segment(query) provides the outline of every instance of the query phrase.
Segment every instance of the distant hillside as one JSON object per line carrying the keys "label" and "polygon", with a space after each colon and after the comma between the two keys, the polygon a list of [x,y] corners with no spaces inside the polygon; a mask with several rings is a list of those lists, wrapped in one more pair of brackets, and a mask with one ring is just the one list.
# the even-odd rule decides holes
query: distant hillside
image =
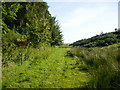
{"label": "distant hillside", "polygon": [[111,32],[103,34],[102,32],[100,35],[97,35],[90,38],[86,39],[79,40],[69,45],[72,46],[76,46],[89,47],[101,47],[111,45],[116,43],[120,43],[120,30],[116,30],[115,32]]}

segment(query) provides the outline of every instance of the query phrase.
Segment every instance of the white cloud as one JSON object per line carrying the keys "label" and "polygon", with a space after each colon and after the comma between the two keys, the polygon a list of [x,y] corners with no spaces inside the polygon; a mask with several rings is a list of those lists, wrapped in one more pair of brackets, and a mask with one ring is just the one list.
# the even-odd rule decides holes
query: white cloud
{"label": "white cloud", "polygon": [[[55,13],[52,14],[57,15],[57,17],[60,22],[60,24],[61,30],[64,36],[64,42],[67,43],[71,43],[78,40],[86,38],[89,38],[96,35],[96,34],[100,34],[101,31],[105,32],[109,32],[113,31],[116,26],[117,28],[118,18],[118,10],[117,3],[106,3],[102,2],[104,3],[57,3],[55,6],[55,3],[52,3],[53,7],[52,5],[51,11]],[[62,8],[57,8],[58,6]],[[88,0],[84,0],[86,1]]]}
{"label": "white cloud", "polygon": [[62,29],[63,28],[68,27],[75,27],[76,25],[76,27],[86,23],[93,19],[99,15],[105,13],[107,11],[107,7],[103,6],[105,7],[85,7],[79,8],[72,12],[69,16],[70,19],[67,21],[61,24]]}

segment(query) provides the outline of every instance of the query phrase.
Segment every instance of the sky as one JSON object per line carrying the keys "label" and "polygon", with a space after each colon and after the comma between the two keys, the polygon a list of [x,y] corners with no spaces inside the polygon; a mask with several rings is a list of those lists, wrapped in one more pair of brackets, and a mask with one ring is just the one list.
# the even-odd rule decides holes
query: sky
{"label": "sky", "polygon": [[66,0],[62,1],[48,0],[44,0],[48,3],[50,14],[51,12],[52,16],[55,16],[58,21],[60,25],[60,30],[62,31],[63,37],[63,42],[66,43],[72,43],[79,40],[84,39],[86,39],[96,35],[98,35],[102,32],[105,33],[114,31],[115,28],[118,28],[118,1],[120,0],[85,0],[87,1],[79,0]]}

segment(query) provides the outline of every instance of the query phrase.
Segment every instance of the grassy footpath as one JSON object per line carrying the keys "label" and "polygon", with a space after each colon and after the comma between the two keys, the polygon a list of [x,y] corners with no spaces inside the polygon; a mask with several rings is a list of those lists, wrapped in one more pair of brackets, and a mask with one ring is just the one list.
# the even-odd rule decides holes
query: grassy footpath
{"label": "grassy footpath", "polygon": [[3,79],[2,84],[3,88],[81,88],[86,86],[88,81],[89,81],[89,77],[90,77],[88,73],[79,71],[79,68],[74,64],[76,64],[76,60],[74,58],[66,56],[66,54],[69,49],[63,48],[51,48],[47,50],[44,52],[50,53],[45,56],[45,54],[43,54],[44,58],[39,58],[39,56],[41,53],[40,51],[34,50],[32,51],[37,53],[33,54],[38,56],[37,57],[31,60],[25,61],[22,65],[18,65],[13,63],[10,63],[8,67],[3,67],[2,75]]}

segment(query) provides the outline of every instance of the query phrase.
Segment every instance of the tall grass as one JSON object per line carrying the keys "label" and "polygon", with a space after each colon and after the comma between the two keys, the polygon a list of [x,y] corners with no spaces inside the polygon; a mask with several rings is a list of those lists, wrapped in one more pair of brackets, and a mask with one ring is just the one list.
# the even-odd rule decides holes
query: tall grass
{"label": "tall grass", "polygon": [[7,66],[11,63],[16,63],[14,64],[23,65],[21,64],[25,61],[34,61],[32,60],[37,61],[39,60],[37,59],[48,59],[46,58],[50,55],[51,51],[51,48],[49,47],[42,47],[38,48],[28,47],[22,48],[24,47],[9,47],[5,50],[3,50],[3,56],[2,60],[3,66]]}
{"label": "tall grass", "polygon": [[89,83],[88,82],[88,87],[91,88],[120,88],[120,50],[119,45],[117,46],[111,46],[103,48],[86,48],[80,47],[72,48],[71,50],[71,54],[74,55],[74,56],[79,58],[78,63],[81,66],[78,68],[82,69],[80,68],[86,68],[91,75],[92,77]]}

